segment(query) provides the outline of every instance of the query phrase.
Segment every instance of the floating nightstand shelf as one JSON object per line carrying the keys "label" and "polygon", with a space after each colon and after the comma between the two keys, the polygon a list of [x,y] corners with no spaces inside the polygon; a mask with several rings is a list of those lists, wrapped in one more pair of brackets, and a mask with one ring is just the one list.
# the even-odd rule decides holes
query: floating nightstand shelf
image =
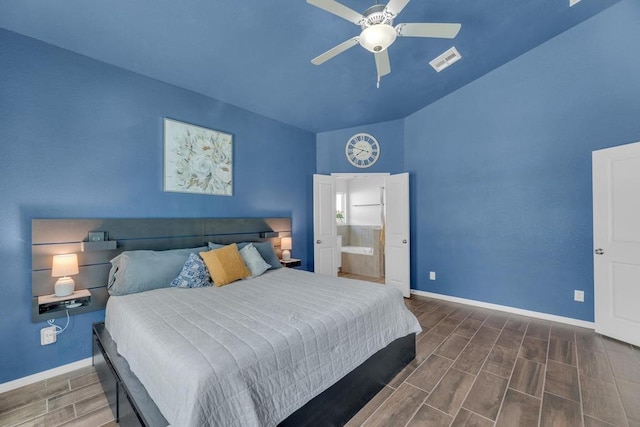
{"label": "floating nightstand shelf", "polygon": [[281,258],[280,262],[282,266],[290,268],[293,268],[301,266],[301,259],[290,258],[289,260],[282,260]]}
{"label": "floating nightstand shelf", "polygon": [[53,295],[38,296],[38,310],[39,314],[49,313],[51,312],[81,307],[89,304],[91,300],[91,293],[85,289],[75,291],[72,295],[61,297],[57,297]]}
{"label": "floating nightstand shelf", "polygon": [[107,240],[105,241],[85,241],[81,242],[81,251],[85,252],[94,251],[115,250],[117,247],[117,240]]}

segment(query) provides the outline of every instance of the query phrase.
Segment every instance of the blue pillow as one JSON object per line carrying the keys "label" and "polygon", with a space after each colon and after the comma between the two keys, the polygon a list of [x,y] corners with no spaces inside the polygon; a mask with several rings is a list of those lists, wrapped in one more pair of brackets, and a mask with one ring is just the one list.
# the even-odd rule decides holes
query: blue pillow
{"label": "blue pillow", "polygon": [[275,269],[282,268],[282,265],[276,255],[272,244],[269,240],[264,242],[254,242],[253,245],[257,249],[259,253],[266,262],[271,265],[271,269]]}
{"label": "blue pillow", "polygon": [[160,251],[146,250],[125,251],[110,261],[112,265],[109,273],[108,290],[109,294],[116,296],[129,294],[168,287],[173,279],[179,274],[190,253],[197,253],[207,248],[205,247],[192,248]]}
{"label": "blue pillow", "polygon": [[267,270],[271,268],[271,265],[264,261],[264,260],[251,242],[245,246],[239,251],[245,263],[249,269],[251,273],[251,277],[256,277],[261,275]]}
{"label": "blue pillow", "polygon": [[197,254],[191,253],[178,276],[170,284],[171,287],[187,288],[194,288],[208,286],[212,284],[209,272],[201,257]]}

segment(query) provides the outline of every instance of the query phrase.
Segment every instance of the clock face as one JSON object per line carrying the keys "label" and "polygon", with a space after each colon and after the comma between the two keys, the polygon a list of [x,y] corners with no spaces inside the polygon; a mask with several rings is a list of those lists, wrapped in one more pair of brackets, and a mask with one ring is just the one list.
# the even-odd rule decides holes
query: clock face
{"label": "clock face", "polygon": [[365,133],[358,133],[349,139],[345,147],[345,153],[348,160],[354,166],[361,168],[366,168],[372,166],[378,159],[380,155],[380,146],[377,140],[372,135]]}

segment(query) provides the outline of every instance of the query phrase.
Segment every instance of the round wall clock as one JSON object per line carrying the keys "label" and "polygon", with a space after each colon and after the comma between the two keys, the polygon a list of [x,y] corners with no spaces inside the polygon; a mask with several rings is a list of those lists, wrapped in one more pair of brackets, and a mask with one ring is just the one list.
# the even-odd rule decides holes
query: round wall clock
{"label": "round wall clock", "polygon": [[345,148],[345,154],[349,162],[354,166],[361,168],[366,168],[372,166],[378,159],[380,155],[380,146],[375,137],[367,133],[359,133],[352,136],[347,142]]}

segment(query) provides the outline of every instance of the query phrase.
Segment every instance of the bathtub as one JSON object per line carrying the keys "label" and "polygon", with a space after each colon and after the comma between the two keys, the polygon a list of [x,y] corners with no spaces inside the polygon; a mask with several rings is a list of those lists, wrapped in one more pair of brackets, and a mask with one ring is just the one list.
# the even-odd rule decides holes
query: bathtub
{"label": "bathtub", "polygon": [[341,248],[341,252],[344,253],[354,254],[365,255],[373,255],[373,248],[371,247],[357,246],[342,246]]}
{"label": "bathtub", "polygon": [[382,273],[381,266],[382,264],[380,255],[374,257],[374,247],[356,246],[343,246],[341,249],[341,272],[373,277],[381,277]]}

